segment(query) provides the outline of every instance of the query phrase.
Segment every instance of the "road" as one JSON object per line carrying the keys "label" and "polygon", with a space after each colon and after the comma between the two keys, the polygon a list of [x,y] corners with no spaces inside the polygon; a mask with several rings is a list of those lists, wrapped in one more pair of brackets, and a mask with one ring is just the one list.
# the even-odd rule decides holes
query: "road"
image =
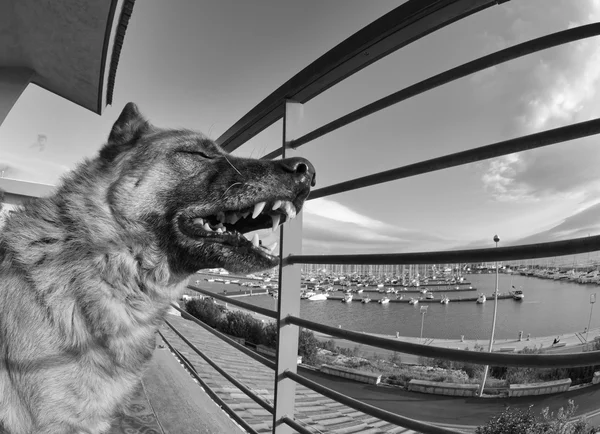
{"label": "road", "polygon": [[534,413],[539,414],[543,408],[549,407],[551,411],[556,411],[561,407],[566,407],[569,399],[573,399],[577,407],[577,415],[594,412],[600,407],[600,385],[591,386],[561,394],[512,398],[465,398],[434,395],[411,392],[398,388],[369,385],[326,375],[316,371],[303,370],[301,374],[324,386],[369,404],[391,412],[415,419],[443,424],[462,425],[483,425],[493,416],[503,411],[507,406],[525,409],[532,405]]}

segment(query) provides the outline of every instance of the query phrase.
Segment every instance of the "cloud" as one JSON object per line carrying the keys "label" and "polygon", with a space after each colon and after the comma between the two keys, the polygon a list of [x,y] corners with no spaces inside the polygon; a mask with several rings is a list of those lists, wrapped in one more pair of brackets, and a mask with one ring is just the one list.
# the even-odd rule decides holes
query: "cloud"
{"label": "cloud", "polygon": [[512,244],[528,244],[535,243],[556,241],[574,238],[584,237],[590,235],[596,235],[600,234],[600,202],[599,202],[571,215],[563,220],[555,226],[545,231],[536,233],[516,241]]}
{"label": "cloud", "polygon": [[[516,97],[512,119],[512,136],[529,134],[595,118],[600,115],[600,42],[597,36],[529,56],[517,62],[528,67],[511,69],[503,67],[493,75],[502,85],[495,84],[509,90],[512,99]],[[592,137],[573,142],[502,157],[487,162],[486,170],[481,179],[485,189],[498,201],[535,201],[541,198],[570,199],[587,197],[594,201],[598,196],[589,198],[590,190],[598,193],[600,186],[597,180],[597,162],[600,158],[600,150],[597,145],[599,137]],[[600,21],[600,1],[574,2],[563,0],[552,4],[540,19],[538,4],[513,7],[516,18],[506,39],[517,42],[569,27]],[[554,24],[551,28],[546,28],[548,20]]]}
{"label": "cloud", "polygon": [[450,241],[434,233],[404,228],[378,220],[372,218],[359,213],[347,206],[333,200],[324,198],[320,198],[307,202],[304,209],[304,253],[311,254],[325,253],[329,254],[364,253],[386,253],[410,250],[426,250],[434,246],[450,244]]}

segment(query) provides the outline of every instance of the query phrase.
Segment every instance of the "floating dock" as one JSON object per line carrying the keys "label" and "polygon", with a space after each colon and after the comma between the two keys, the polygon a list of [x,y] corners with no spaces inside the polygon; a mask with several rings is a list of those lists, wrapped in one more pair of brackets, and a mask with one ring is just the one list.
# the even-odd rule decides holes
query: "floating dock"
{"label": "floating dock", "polygon": [[[479,297],[461,297],[457,298],[449,298],[450,303],[461,302],[476,302]],[[436,303],[440,304],[441,298],[428,299],[422,298],[424,299],[419,299],[419,303]],[[390,303],[403,303],[408,304],[411,298],[406,298],[398,300],[390,297]],[[512,299],[513,298],[512,294],[498,294],[498,300]],[[343,297],[334,296],[330,296],[327,300],[334,301],[342,301]],[[495,296],[491,295],[486,295],[487,301],[485,302],[493,302]],[[351,302],[361,303],[361,297],[355,297]],[[378,299],[371,299],[371,303],[378,304]]]}

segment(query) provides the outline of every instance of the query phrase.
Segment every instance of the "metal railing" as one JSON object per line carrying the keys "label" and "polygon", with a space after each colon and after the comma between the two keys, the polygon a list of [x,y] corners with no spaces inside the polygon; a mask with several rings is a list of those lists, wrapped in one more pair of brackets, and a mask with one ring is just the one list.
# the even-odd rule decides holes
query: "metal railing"
{"label": "metal railing", "polygon": [[[194,321],[214,334],[275,371],[275,398],[273,407],[267,403],[209,359],[169,323],[170,327],[204,359],[262,407],[273,414],[273,433],[278,434],[289,433],[293,430],[304,433],[312,432],[294,419],[295,383],[370,415],[423,433],[458,433],[451,429],[397,415],[354,399],[327,388],[297,373],[298,329],[302,327],[354,342],[402,353],[496,366],[559,367],[589,366],[600,363],[600,351],[572,354],[514,354],[467,351],[429,346],[376,337],[300,319],[300,264],[410,264],[479,262],[529,259],[589,252],[600,250],[600,236],[589,237],[556,242],[497,248],[436,252],[351,255],[301,255],[302,214],[281,228],[280,240],[279,299],[277,313],[198,288],[189,287],[201,293],[275,319],[278,327],[278,349],[275,363],[251,351],[195,319]],[[573,28],[542,37],[490,54],[434,76],[387,96],[299,137],[294,134],[298,119],[296,115],[303,104],[354,73],[400,48],[455,21],[502,1],[476,0],[410,0],[349,38],[303,70],[259,104],[216,141],[228,151],[232,151],[278,120],[283,118],[283,142],[281,148],[262,158],[286,157],[302,145],[364,117],[424,92],[495,65],[555,46],[600,35],[600,23]],[[600,134],[600,118],[431,159],[318,189],[311,194],[309,200],[395,180],[589,136]],[[190,316],[178,309],[186,317]]]}

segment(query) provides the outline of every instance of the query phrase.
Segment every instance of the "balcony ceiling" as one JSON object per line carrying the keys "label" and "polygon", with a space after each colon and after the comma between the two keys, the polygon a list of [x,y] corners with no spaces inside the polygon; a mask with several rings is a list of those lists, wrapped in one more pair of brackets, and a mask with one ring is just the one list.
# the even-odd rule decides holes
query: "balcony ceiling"
{"label": "balcony ceiling", "polygon": [[9,67],[27,68],[35,72],[31,82],[101,115],[104,106],[112,102],[112,92],[120,50],[133,5],[133,0],[0,0],[0,68]]}

